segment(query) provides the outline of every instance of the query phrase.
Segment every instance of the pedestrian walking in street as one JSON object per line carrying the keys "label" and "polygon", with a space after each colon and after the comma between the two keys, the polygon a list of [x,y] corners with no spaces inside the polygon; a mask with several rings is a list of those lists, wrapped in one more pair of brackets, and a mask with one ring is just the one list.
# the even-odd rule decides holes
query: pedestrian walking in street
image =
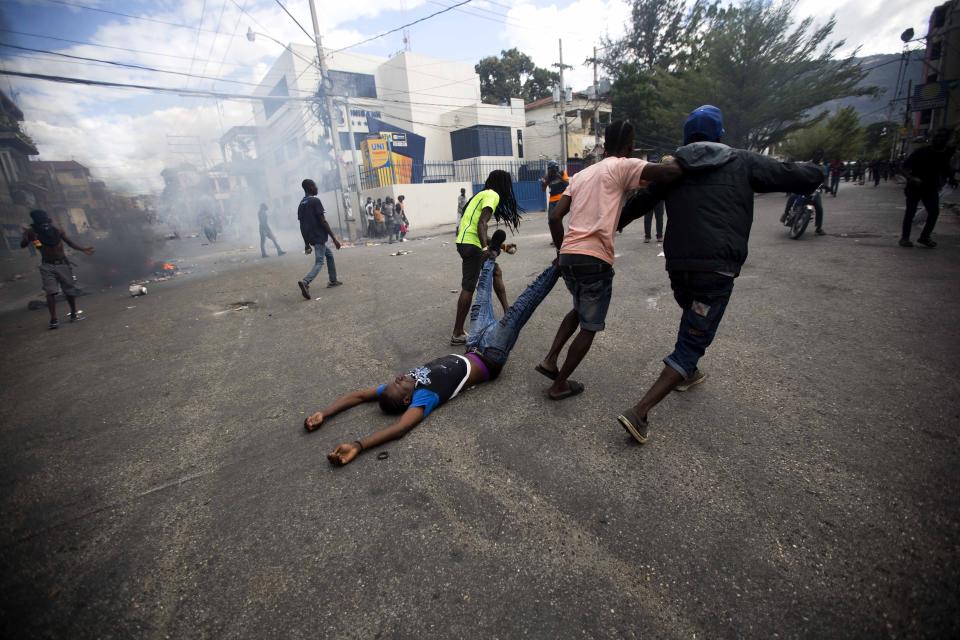
{"label": "pedestrian walking in street", "polygon": [[388,196],[384,200],[382,212],[384,217],[384,221],[385,231],[388,237],[388,243],[392,244],[398,232],[398,225],[396,225],[396,212],[395,205],[392,198]]}
{"label": "pedestrian walking in street", "polygon": [[663,236],[663,228],[665,208],[662,202],[644,215],[644,242],[648,244],[651,240],[651,235],[653,220],[654,216],[656,219],[656,242],[661,244]]}
{"label": "pedestrian walking in street", "polygon": [[565,173],[561,172],[559,164],[555,161],[550,160],[548,163],[546,175],[540,180],[541,190],[547,194],[548,200],[548,215],[556,206],[569,185],[569,181]]}
{"label": "pedestrian walking in street", "polygon": [[458,227],[462,216],[464,208],[467,202],[467,198],[465,192],[465,188],[461,188],[457,206],[457,221]]}
{"label": "pedestrian walking in street", "polygon": [[383,202],[379,197],[375,203],[373,208],[373,212],[375,223],[375,233],[376,237],[382,238],[385,232],[383,210]]}
{"label": "pedestrian walking in street", "polygon": [[840,181],[845,171],[845,165],[840,159],[834,159],[830,164],[830,192],[836,198]]}
{"label": "pedestrian walking in street", "polygon": [[30,226],[24,228],[20,244],[21,248],[30,246],[38,250],[41,256],[40,270],[42,287],[45,294],[50,318],[48,329],[57,329],[59,325],[56,309],[56,294],[61,290],[67,301],[70,309],[69,319],[71,323],[84,319],[83,312],[76,308],[76,297],[79,293],[71,262],[65,254],[64,244],[87,255],[94,254],[94,248],[89,246],[84,247],[77,244],[59,227],[54,224],[45,210],[32,210],[30,214],[32,221]]}
{"label": "pedestrian walking in street", "polygon": [[273,242],[278,256],[286,254],[280,247],[270,227],[268,217],[268,207],[265,203],[261,203],[258,213],[259,229],[261,256],[264,258],[268,257],[265,248],[265,243],[268,238]]}
{"label": "pedestrian walking in street", "polygon": [[901,165],[901,172],[907,180],[905,189],[906,207],[899,244],[903,247],[913,247],[910,237],[911,227],[918,208],[918,204],[922,202],[927,214],[927,220],[916,243],[928,248],[934,248],[937,243],[931,239],[939,214],[939,191],[948,181],[952,186],[956,186],[951,160],[955,152],[955,147],[949,146],[950,130],[940,129],[933,137],[930,144],[913,151]]}
{"label": "pedestrian walking in street", "polygon": [[881,168],[882,160],[876,159],[871,162],[870,168],[875,188],[879,186],[880,181],[881,177]]}
{"label": "pedestrian walking in street", "polygon": [[395,207],[395,214],[398,224],[398,231],[400,242],[406,242],[406,235],[409,229],[409,220],[406,213],[405,195],[399,195]]}
{"label": "pedestrian walking in street", "polygon": [[332,231],[325,217],[325,210],[318,196],[318,190],[316,184],[311,179],[306,179],[301,183],[305,194],[298,207],[298,216],[301,232],[305,246],[304,251],[306,255],[314,254],[315,261],[313,267],[303,279],[297,282],[304,299],[310,299],[309,285],[319,274],[326,260],[328,269],[329,287],[334,287],[343,284],[338,280],[333,253],[327,245],[328,238],[332,241],[337,250],[341,249],[341,244]]}
{"label": "pedestrian walking in street", "polygon": [[683,178],[671,184],[654,183],[630,199],[621,216],[620,229],[641,216],[658,202],[665,200],[669,217],[664,246],[666,266],[674,296],[682,312],[674,351],[664,359],[664,367],[659,377],[638,403],[618,416],[618,422],[641,444],[648,439],[648,413],[673,390],[684,391],[707,378],[698,366],[699,360],[713,341],[733,290],[734,281],[746,259],[749,234],[753,220],[754,194],[777,191],[809,195],[822,181],[821,169],[813,164],[779,162],[767,156],[729,147],[719,142],[724,132],[722,114],[718,108],[707,105],[693,111],[684,123],[684,145],[675,154],[683,170]]}
{"label": "pedestrian walking in street", "polygon": [[[484,251],[488,244],[487,228],[491,218],[514,229],[518,227],[522,212],[515,199],[510,172],[495,170],[488,175],[482,190],[473,196],[465,205],[456,237],[456,247],[461,259],[461,290],[458,298],[452,336],[450,342],[454,345],[465,344],[468,336],[463,329],[484,260]],[[493,275],[493,289],[504,311],[509,307],[501,270],[497,266]]]}
{"label": "pedestrian walking in street", "polygon": [[372,197],[367,197],[366,203],[364,208],[366,227],[366,237],[373,237],[375,233],[375,221],[373,211],[373,202]]}
{"label": "pedestrian walking in street", "polygon": [[314,432],[333,416],[363,403],[377,402],[384,413],[399,415],[397,422],[386,428],[352,442],[338,445],[327,457],[331,464],[340,466],[348,464],[362,452],[403,436],[442,405],[456,397],[460,392],[497,379],[506,363],[522,329],[559,279],[559,271],[555,265],[548,266],[527,288],[499,320],[495,316],[491,294],[496,277],[496,257],[499,252],[498,245],[505,237],[504,230],[497,230],[493,235],[477,285],[477,300],[472,306],[469,338],[464,355],[452,354],[440,357],[395,377],[387,383],[346,394],[323,409],[308,416],[303,423],[306,431]]}
{"label": "pedestrian walking in street", "polygon": [[[574,175],[566,191],[549,217],[549,226],[557,252],[561,273],[572,298],[572,308],[562,320],[550,349],[536,370],[554,381],[547,392],[549,398],[559,400],[583,393],[584,384],[568,379],[589,350],[597,332],[603,331],[612,294],[614,253],[614,237],[625,194],[651,180],[666,182],[680,178],[680,167],[672,161],[660,164],[630,157],[634,149],[634,126],[628,121],[615,121],[605,129],[605,158]],[[558,359],[561,351],[580,326],[580,330],[570,347],[562,367],[558,367]],[[564,234],[563,219],[570,213],[568,228]]]}

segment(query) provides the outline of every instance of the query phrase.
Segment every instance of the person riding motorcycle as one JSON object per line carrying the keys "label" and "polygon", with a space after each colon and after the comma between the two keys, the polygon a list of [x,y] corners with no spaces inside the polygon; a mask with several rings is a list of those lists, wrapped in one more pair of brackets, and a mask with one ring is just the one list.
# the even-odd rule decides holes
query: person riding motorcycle
{"label": "person riding motorcycle", "polygon": [[[807,197],[813,205],[815,210],[815,231],[816,235],[826,235],[822,227],[824,210],[823,211],[822,192],[829,187],[823,182],[810,196],[804,196],[800,194],[788,194],[787,200],[783,214],[780,219],[780,223],[784,223],[791,209],[798,199]],[[818,165],[822,163],[824,155],[823,149],[817,149],[813,154],[811,161]]]}

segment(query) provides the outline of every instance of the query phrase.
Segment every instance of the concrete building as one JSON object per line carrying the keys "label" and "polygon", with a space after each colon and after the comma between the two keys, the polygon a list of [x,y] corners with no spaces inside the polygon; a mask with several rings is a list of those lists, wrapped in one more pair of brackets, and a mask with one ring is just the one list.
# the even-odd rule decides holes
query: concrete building
{"label": "concrete building", "polygon": [[941,127],[956,129],[960,123],[960,58],[960,0],[951,0],[934,8],[929,18],[923,69],[924,83],[915,87],[910,97],[913,131],[907,133],[910,138],[927,137]]}
{"label": "concrete building", "polygon": [[[491,161],[517,165],[524,157],[524,113],[522,100],[513,100],[509,106],[481,104],[479,79],[471,64],[446,61],[405,51],[389,59],[346,51],[328,53],[330,75],[327,89],[335,98],[343,157],[338,159],[325,144],[317,114],[321,112],[315,93],[319,81],[313,46],[292,44],[278,58],[254,93],[265,99],[253,108],[267,180],[268,203],[275,212],[294,211],[301,197],[300,181],[308,176],[317,182],[334,224],[344,217],[342,203],[331,193],[338,185],[336,161],[343,162],[352,187],[352,198],[401,190],[413,210],[418,200],[425,206],[419,210],[425,215],[430,191],[440,199],[449,197],[439,191],[449,190],[454,208],[458,191],[483,181]],[[393,171],[389,180],[381,180],[365,162],[364,141],[371,137],[389,141],[387,156],[405,164],[402,172]],[[356,189],[354,162],[362,173],[360,189]],[[356,198],[352,210],[358,211]]]}
{"label": "concrete building", "polygon": [[36,161],[29,163],[36,181],[46,189],[46,209],[53,219],[63,226],[69,232],[76,234],[84,233],[91,229],[91,212],[104,206],[101,194],[106,192],[104,184],[101,190],[86,166],[74,160],[66,161]]}
{"label": "concrete building", "polygon": [[[572,94],[572,100],[563,105],[563,114],[567,122],[567,141],[568,159],[573,161],[602,154],[603,130],[611,121],[612,106],[608,99],[600,99],[599,104],[600,132],[594,131],[593,122],[594,109],[598,105],[589,92],[577,92]],[[534,101],[525,105],[526,119],[526,153],[529,158],[560,161],[561,157],[562,137],[560,130],[561,106],[551,96]]]}
{"label": "concrete building", "polygon": [[21,236],[21,227],[29,223],[29,210],[45,206],[46,189],[36,180],[31,170],[30,156],[38,155],[38,151],[30,138],[21,130],[20,123],[24,118],[24,114],[6,94],[0,91],[0,251],[8,251],[18,249]]}

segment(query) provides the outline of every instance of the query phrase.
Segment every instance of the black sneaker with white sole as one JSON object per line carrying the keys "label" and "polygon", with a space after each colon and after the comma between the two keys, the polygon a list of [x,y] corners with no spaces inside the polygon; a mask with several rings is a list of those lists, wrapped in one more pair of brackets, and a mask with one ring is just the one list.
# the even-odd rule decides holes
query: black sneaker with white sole
{"label": "black sneaker with white sole", "polygon": [[304,298],[308,300],[310,299],[309,285],[305,282],[301,280],[297,283]]}

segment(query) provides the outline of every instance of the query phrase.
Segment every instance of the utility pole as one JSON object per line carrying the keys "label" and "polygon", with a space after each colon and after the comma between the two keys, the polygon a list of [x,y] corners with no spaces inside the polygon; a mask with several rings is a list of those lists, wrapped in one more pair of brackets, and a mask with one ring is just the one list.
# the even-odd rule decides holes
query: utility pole
{"label": "utility pole", "polygon": [[344,104],[347,116],[348,129],[351,142],[351,153],[356,189],[356,194],[358,203],[357,214],[361,222],[359,226],[362,232],[366,233],[365,227],[366,223],[366,219],[364,205],[361,201],[361,178],[356,147],[356,140],[352,122],[350,101],[349,97],[345,97]]}
{"label": "utility pole", "polygon": [[594,147],[595,152],[597,148],[599,139],[599,112],[600,102],[598,78],[598,69],[597,50],[595,46],[593,48],[593,74],[594,102],[593,125],[595,142]]}
{"label": "utility pole", "polygon": [[[339,127],[337,121],[337,114],[332,98],[329,93],[328,72],[319,28],[314,0],[309,0],[309,4],[320,72],[320,83],[323,91],[325,106],[330,119],[330,132],[332,144],[336,158],[335,162],[339,176],[340,194],[337,204],[338,218],[342,233],[342,223],[340,219],[340,212],[343,205],[342,198],[348,192],[346,173],[342,163],[342,150],[339,135]],[[357,198],[359,203],[359,183]],[[349,111],[347,118],[349,122]]]}
{"label": "utility pole", "polygon": [[564,65],[563,61],[562,46],[562,39],[559,39],[559,64],[551,65],[559,68],[560,119],[561,139],[561,169],[564,173],[567,168],[567,159],[568,155],[567,142],[567,124],[565,112],[566,96],[566,88],[564,84],[564,68],[574,68],[569,65]]}

